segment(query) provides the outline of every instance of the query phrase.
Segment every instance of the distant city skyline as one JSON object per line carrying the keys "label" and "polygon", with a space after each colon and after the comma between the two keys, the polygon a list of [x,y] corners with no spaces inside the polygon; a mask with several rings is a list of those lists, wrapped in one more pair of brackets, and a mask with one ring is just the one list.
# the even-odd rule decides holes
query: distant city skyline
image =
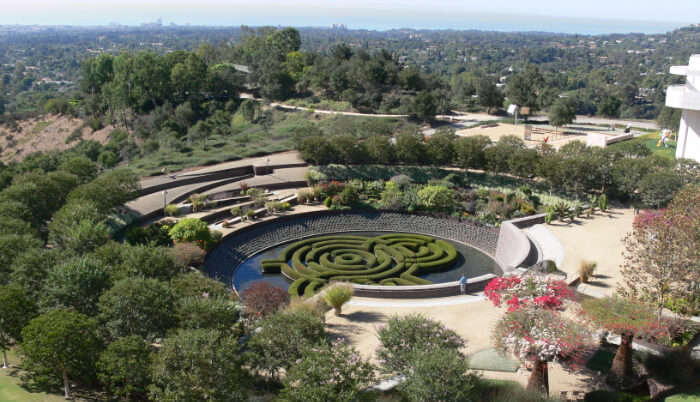
{"label": "distant city skyline", "polygon": [[473,29],[511,31],[540,31],[590,34],[635,32],[660,33],[700,21],[700,8],[695,0],[673,0],[671,7],[658,0],[593,0],[574,2],[555,0],[502,0],[498,2],[486,2],[482,0],[438,0],[428,1],[406,0],[329,0],[277,1],[265,0],[254,1],[228,0],[105,0],[97,1],[75,0],[24,0],[20,2],[11,0],[13,4],[4,6],[0,19],[0,25],[106,25],[110,23],[137,25],[162,19],[163,23],[222,26],[253,25],[329,26],[333,24],[345,24],[348,28],[385,29],[405,28],[454,29]]}

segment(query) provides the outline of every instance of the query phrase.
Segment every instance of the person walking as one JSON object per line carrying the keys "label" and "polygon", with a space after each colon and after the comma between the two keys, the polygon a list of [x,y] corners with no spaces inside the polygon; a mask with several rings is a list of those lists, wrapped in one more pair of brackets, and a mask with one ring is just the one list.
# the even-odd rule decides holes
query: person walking
{"label": "person walking", "polygon": [[460,288],[460,292],[462,295],[466,294],[466,290],[467,280],[465,276],[463,274],[459,280]]}

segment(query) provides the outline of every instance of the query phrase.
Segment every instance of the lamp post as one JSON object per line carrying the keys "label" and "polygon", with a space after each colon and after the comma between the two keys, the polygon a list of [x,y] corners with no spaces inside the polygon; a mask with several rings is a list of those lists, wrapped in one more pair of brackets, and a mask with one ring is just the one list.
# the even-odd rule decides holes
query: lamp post
{"label": "lamp post", "polygon": [[163,193],[163,208],[164,210],[167,206],[167,196],[168,192],[167,190],[163,190],[162,195]]}

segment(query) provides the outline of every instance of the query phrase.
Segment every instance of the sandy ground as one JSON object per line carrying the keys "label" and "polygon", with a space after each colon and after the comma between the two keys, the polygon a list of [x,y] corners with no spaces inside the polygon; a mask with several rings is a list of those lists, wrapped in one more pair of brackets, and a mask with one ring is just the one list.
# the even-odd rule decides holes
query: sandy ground
{"label": "sandy ground", "polygon": [[[6,125],[0,126],[0,158],[5,162],[22,160],[29,154],[40,151],[57,150],[64,150],[75,146],[79,140],[66,144],[66,140],[74,130],[79,128],[85,124],[83,120],[65,116],[48,115],[18,122],[20,131],[14,133]],[[103,144],[107,142],[109,133],[114,129],[111,125],[95,132],[88,127],[82,128],[82,140],[94,140]]]}
{"label": "sandy ground", "polygon": [[580,263],[584,260],[593,261],[598,264],[594,277],[589,283],[580,285],[578,290],[583,293],[598,297],[612,295],[617,284],[621,279],[619,268],[623,262],[623,239],[626,234],[631,231],[634,218],[633,208],[616,208],[603,213],[599,211],[590,219],[578,218],[576,223],[563,223],[556,221],[546,226],[557,238],[561,242],[565,252],[563,266],[559,268],[566,272],[572,280],[577,276]]}
{"label": "sandy ground", "polygon": [[[469,354],[492,347],[491,331],[504,312],[504,309],[494,307],[490,301],[478,300],[467,295],[447,298],[414,300],[398,300],[355,298],[343,308],[343,316],[335,316],[331,310],[326,316],[328,330],[335,335],[345,339],[358,349],[363,356],[370,359],[376,363],[374,353],[379,344],[376,334],[377,327],[385,323],[393,315],[401,316],[413,313],[418,313],[443,323],[449,328],[457,332],[466,342],[465,354]],[[574,373],[565,370],[554,362],[549,368],[550,395],[559,396],[561,392],[582,391],[593,389],[592,383],[598,382],[595,374],[584,370]],[[514,373],[489,371],[476,371],[484,377],[494,379],[513,380],[526,385],[530,372],[523,368]]]}

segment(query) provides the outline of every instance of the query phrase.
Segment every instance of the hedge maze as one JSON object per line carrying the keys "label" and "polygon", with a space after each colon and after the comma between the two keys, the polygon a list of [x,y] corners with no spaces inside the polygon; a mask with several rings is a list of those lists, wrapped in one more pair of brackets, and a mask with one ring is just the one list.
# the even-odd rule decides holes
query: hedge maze
{"label": "hedge maze", "polygon": [[281,273],[292,282],[288,292],[293,296],[310,296],[330,281],[343,281],[361,284],[372,284],[392,286],[403,285],[424,285],[432,282],[419,278],[417,275],[445,270],[453,266],[458,256],[457,250],[448,242],[429,236],[414,234],[387,234],[374,237],[354,235],[329,235],[300,240],[289,245],[280,254],[279,258],[261,261],[261,269],[263,273]]}

